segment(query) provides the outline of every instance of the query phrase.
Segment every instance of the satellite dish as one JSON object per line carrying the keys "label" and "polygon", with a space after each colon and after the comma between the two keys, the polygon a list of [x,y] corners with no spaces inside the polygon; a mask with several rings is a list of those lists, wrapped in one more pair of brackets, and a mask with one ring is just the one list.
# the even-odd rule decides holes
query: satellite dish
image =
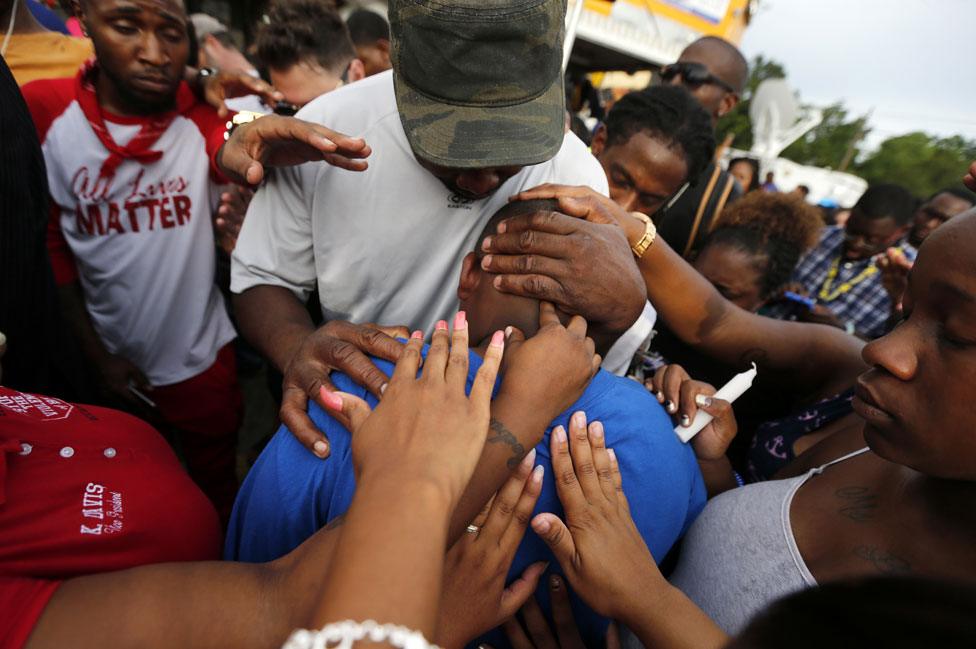
{"label": "satellite dish", "polygon": [[814,109],[802,115],[800,106],[791,88],[785,79],[767,79],[758,86],[751,100],[749,113],[753,128],[754,142],[751,152],[765,159],[776,158],[786,147],[820,122],[822,118],[821,111]]}

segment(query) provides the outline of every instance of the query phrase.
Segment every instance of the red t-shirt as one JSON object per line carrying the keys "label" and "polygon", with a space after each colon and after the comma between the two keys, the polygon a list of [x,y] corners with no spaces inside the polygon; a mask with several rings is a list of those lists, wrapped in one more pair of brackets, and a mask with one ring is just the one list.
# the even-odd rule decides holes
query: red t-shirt
{"label": "red t-shirt", "polygon": [[25,394],[0,386],[0,649],[22,646],[62,579],[162,562],[210,560],[220,557],[221,531],[212,505],[192,482],[165,441],[151,426],[132,416],[110,409],[72,404],[54,398]]}

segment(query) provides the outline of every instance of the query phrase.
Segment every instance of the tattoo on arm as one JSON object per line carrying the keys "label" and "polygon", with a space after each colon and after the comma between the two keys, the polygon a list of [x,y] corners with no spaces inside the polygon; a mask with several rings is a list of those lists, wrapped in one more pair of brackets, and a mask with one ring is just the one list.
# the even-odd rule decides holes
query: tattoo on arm
{"label": "tattoo on arm", "polygon": [[500,443],[511,447],[512,456],[508,459],[506,464],[510,470],[514,470],[526,454],[524,447],[513,434],[501,422],[492,416],[489,426],[489,434],[487,439],[487,443],[492,444]]}
{"label": "tattoo on arm", "polygon": [[835,491],[835,496],[841,500],[843,504],[837,512],[855,522],[861,523],[873,519],[878,508],[878,496],[872,493],[868,487],[850,486],[841,488]]}
{"label": "tattoo on arm", "polygon": [[911,566],[909,562],[903,558],[890,553],[873,546],[856,546],[853,551],[854,556],[869,562],[881,573],[887,575],[897,575],[911,572]]}

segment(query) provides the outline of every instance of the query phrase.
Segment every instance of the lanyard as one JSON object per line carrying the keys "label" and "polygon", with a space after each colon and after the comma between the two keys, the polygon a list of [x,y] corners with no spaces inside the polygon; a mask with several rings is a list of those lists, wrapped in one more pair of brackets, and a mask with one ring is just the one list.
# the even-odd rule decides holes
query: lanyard
{"label": "lanyard", "polygon": [[[849,280],[840,284],[835,290],[831,291],[834,281],[838,275],[840,262],[840,256],[838,256],[833,261],[818,295],[819,300],[825,302],[831,302],[850,291],[856,286],[879,272],[876,263],[872,260],[868,267],[856,276]],[[901,246],[896,249],[902,251]]]}

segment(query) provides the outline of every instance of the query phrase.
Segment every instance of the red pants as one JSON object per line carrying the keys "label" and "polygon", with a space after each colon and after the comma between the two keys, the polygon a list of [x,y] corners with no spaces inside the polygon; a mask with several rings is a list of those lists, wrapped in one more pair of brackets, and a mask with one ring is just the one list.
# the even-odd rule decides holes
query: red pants
{"label": "red pants", "polygon": [[175,429],[180,439],[189,475],[213,503],[224,525],[229,518],[237,491],[236,462],[237,433],[242,423],[243,401],[236,374],[236,361],[232,344],[228,344],[220,350],[213,365],[200,374],[179,383],[154,388],[150,395],[164,420]]}

